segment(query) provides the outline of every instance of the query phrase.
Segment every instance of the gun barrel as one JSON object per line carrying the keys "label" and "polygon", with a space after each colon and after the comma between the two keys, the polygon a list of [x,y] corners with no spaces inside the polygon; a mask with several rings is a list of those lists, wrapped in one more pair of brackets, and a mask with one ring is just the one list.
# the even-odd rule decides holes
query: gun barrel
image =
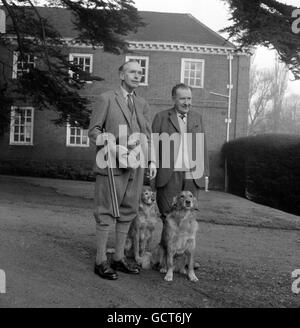
{"label": "gun barrel", "polygon": [[107,167],[108,175],[109,189],[112,203],[113,215],[114,218],[120,218],[119,208],[117,196],[115,181],[113,171],[112,163],[111,159],[111,155],[109,145],[109,140],[107,140],[108,160]]}

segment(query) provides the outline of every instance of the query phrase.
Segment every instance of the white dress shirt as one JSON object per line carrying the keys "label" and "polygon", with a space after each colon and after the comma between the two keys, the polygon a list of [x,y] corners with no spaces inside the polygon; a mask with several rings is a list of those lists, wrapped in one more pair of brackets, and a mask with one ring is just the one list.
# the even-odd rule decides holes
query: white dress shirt
{"label": "white dress shirt", "polygon": [[178,112],[177,111],[177,115],[180,131],[181,136],[180,140],[180,144],[177,158],[175,162],[175,171],[182,171],[186,172],[190,171],[190,166],[188,150],[187,126],[187,113],[182,119],[182,114]]}

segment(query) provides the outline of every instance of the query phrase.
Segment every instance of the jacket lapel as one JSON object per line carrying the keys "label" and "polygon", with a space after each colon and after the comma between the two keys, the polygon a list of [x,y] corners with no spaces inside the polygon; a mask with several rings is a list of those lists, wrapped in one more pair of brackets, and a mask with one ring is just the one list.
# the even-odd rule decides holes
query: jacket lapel
{"label": "jacket lapel", "polygon": [[194,114],[192,111],[189,111],[187,115],[187,131],[188,133],[197,132],[201,132],[202,130],[201,124],[199,128],[199,122],[198,118]]}
{"label": "jacket lapel", "polygon": [[129,126],[131,125],[130,114],[129,115],[129,110],[123,95],[121,89],[117,89],[115,93],[116,93],[116,101],[118,104]]}
{"label": "jacket lapel", "polygon": [[145,126],[145,120],[143,112],[143,104],[139,98],[134,94],[133,98],[136,111],[137,120],[141,130],[144,130]]}
{"label": "jacket lapel", "polygon": [[180,133],[180,129],[179,125],[178,120],[175,109],[173,107],[169,112],[169,118],[171,122],[177,131],[178,132]]}
{"label": "jacket lapel", "polygon": [[194,122],[192,117],[192,113],[190,111],[187,115],[187,131],[188,133],[192,132],[194,126]]}

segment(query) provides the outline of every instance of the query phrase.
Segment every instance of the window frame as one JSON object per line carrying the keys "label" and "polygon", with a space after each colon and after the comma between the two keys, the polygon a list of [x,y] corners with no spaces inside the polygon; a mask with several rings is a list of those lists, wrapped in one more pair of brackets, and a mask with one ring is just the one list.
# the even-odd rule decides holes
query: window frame
{"label": "window frame", "polygon": [[[72,62],[74,61],[74,57],[77,57],[90,58],[90,69],[89,73],[92,74],[93,72],[93,54],[87,53],[71,53],[73,52],[69,53],[69,61]],[[93,81],[80,80],[83,82],[88,83],[93,83]],[[70,69],[69,70],[69,74],[71,78],[72,74],[73,73],[75,73]]]}
{"label": "window frame", "polygon": [[149,57],[147,56],[136,56],[126,55],[125,62],[127,62],[131,60],[144,60],[146,61],[145,74],[145,80],[144,82],[139,84],[139,86],[148,86],[149,84]]}
{"label": "window frame", "polygon": [[[10,137],[9,144],[12,145],[16,145],[33,146],[34,128],[34,107],[26,106],[11,106],[11,113],[10,132]],[[16,109],[25,110],[31,110],[31,130],[30,141],[16,141],[14,140],[15,130],[15,123]],[[25,124],[26,122],[26,115],[25,117]],[[24,134],[26,134],[26,132],[24,129]]]}
{"label": "window frame", "polygon": [[201,83],[201,86],[186,84],[192,88],[204,89],[204,77],[205,65],[205,61],[204,59],[188,58],[182,58],[181,61],[181,80],[180,78],[181,83],[185,83],[184,80],[185,64],[186,62],[190,62],[201,63],[202,65]]}
{"label": "window frame", "polygon": [[[88,131],[88,129],[84,129],[80,127],[75,126],[71,126],[70,123],[67,123],[66,130],[66,145],[67,147],[71,147],[88,148],[90,145],[90,139],[87,135],[87,144],[83,144],[82,142],[83,136],[83,131]],[[80,129],[80,137],[81,143],[79,144],[75,144],[71,143],[71,136],[74,136],[72,135],[71,134],[71,129],[73,128]],[[76,136],[74,137],[77,137],[77,133]]]}
{"label": "window frame", "polygon": [[[17,79],[19,78],[18,73],[18,59],[20,52],[18,51],[13,51],[13,60],[12,79]],[[33,56],[33,66],[35,69],[36,65],[36,56],[35,56],[32,54],[25,54],[28,56]],[[28,68],[21,71],[22,72],[29,72],[30,68]]]}

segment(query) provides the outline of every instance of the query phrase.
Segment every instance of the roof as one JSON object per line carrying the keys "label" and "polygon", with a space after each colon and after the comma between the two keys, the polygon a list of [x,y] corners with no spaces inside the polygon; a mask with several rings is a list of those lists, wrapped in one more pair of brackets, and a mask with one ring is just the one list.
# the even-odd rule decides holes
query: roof
{"label": "roof", "polygon": [[149,41],[176,42],[206,45],[224,46],[233,47],[233,45],[218,34],[210,29],[195,18],[190,14],[167,13],[159,12],[144,12],[139,12],[145,23],[147,24],[145,28],[140,28],[136,34],[129,34],[127,39],[134,41]]}
{"label": "roof", "polygon": [[[226,47],[234,47],[234,45],[212,30],[203,24],[190,14],[169,13],[161,12],[140,11],[139,13],[146,25],[147,26],[139,28],[137,33],[130,33],[124,38],[128,41],[176,42],[188,44],[207,45]],[[38,7],[39,12],[43,17],[47,17],[57,29],[63,37],[74,38],[77,36],[77,32],[70,23],[72,20],[72,12],[66,9],[60,8]]]}

